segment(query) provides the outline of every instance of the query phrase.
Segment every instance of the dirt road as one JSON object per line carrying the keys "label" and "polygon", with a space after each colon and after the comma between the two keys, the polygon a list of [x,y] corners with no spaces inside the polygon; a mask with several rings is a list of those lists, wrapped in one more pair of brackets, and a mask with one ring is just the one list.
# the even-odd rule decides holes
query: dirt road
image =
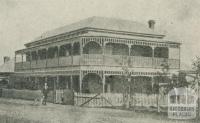
{"label": "dirt road", "polygon": [[[162,114],[153,113],[147,112],[137,112],[121,110],[114,109],[96,108],[92,108],[78,107],[66,105],[50,104],[50,103],[45,106],[39,105],[41,106],[33,106],[31,101],[8,99],[0,98],[0,116],[2,117],[7,116],[5,117],[10,117],[20,120],[18,119],[23,119],[24,121],[23,122],[27,121],[29,123],[83,123],[151,123],[149,122],[156,123],[183,123],[181,122],[188,123],[198,123],[194,121],[179,121],[169,120],[166,115]],[[3,121],[0,120],[2,123]]]}

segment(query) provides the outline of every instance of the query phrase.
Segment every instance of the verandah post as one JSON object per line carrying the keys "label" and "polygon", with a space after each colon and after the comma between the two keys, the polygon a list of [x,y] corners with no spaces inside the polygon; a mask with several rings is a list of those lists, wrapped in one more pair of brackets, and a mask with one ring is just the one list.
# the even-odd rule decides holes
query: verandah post
{"label": "verandah post", "polygon": [[82,71],[80,69],[79,78],[79,91],[81,94],[82,90]]}
{"label": "verandah post", "polygon": [[53,103],[56,103],[56,87],[57,75],[56,78],[53,78]]}
{"label": "verandah post", "polygon": [[103,76],[102,81],[103,89],[103,93],[105,93],[105,74],[103,70]]}

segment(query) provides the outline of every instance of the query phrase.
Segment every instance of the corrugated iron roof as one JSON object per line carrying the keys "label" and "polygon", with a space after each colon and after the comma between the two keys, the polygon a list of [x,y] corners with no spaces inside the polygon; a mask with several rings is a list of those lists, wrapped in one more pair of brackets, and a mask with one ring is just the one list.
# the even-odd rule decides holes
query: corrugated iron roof
{"label": "corrugated iron roof", "polygon": [[113,30],[119,31],[134,32],[138,33],[153,34],[161,35],[163,34],[159,31],[155,29],[150,29],[147,25],[139,23],[134,21],[119,19],[113,18],[101,17],[97,17],[93,16],[95,17],[91,17],[72,24],[55,29],[42,34],[42,35],[35,39],[35,40],[39,40],[44,39],[48,37],[50,37],[64,33],[69,32],[80,29],[87,27],[94,28],[102,29]]}

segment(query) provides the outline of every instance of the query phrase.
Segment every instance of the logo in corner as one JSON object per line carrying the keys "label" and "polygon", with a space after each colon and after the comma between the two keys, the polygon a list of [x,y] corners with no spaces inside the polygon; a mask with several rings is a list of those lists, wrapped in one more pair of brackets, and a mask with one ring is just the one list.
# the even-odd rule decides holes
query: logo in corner
{"label": "logo in corner", "polygon": [[183,88],[175,88],[169,91],[168,96],[168,118],[173,119],[192,119],[196,118],[196,114],[197,100],[197,95],[193,89],[189,88],[185,88],[181,87]]}

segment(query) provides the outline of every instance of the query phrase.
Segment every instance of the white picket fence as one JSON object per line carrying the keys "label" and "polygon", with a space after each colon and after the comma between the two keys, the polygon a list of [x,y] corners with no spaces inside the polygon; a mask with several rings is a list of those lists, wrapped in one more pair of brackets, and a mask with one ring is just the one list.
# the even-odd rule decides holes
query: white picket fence
{"label": "white picket fence", "polygon": [[[123,106],[126,99],[124,95],[120,93],[105,93],[99,94],[97,97],[97,94],[93,94],[79,93],[75,93],[74,102],[75,105],[79,106],[83,104],[85,104],[82,106],[91,107],[112,107],[110,106],[118,107]],[[155,94],[154,95],[140,94],[135,94],[131,96],[130,103],[131,106],[137,106],[148,107],[152,106],[153,107],[157,107],[158,105],[162,107],[166,107],[168,102],[167,100],[167,96],[162,96],[162,97]]]}
{"label": "white picket fence", "polygon": [[136,94],[132,96],[132,101],[131,105],[135,106],[139,106],[150,107],[150,106],[157,107],[158,105],[162,107],[166,107],[168,102],[168,100],[167,95],[163,95],[163,96],[156,94],[149,95],[145,94]]}

